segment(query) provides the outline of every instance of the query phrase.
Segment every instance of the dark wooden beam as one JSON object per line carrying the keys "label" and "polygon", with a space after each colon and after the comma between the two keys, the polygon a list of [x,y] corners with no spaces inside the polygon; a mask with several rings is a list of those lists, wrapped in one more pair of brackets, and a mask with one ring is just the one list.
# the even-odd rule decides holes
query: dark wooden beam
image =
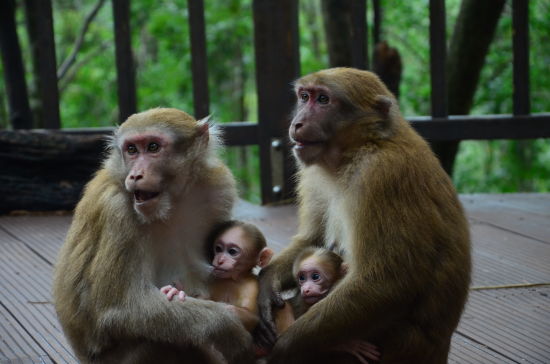
{"label": "dark wooden beam", "polygon": [[14,129],[28,129],[32,128],[32,116],[30,108],[21,51],[16,29],[15,18],[15,4],[14,0],[2,0],[0,3],[0,51],[3,63],[4,79],[7,93],[9,112],[9,117],[11,125]]}
{"label": "dark wooden beam", "polygon": [[[407,118],[414,128],[424,137],[432,141],[482,140],[507,139],[519,139],[550,138],[550,113],[535,114],[514,116],[515,115],[474,115],[450,116],[446,118],[432,118],[428,116],[411,117]],[[247,122],[220,123],[225,146],[241,146],[258,144],[258,124]],[[114,128],[106,128],[62,129],[62,133],[70,135],[88,135],[109,134],[113,132]]]}
{"label": "dark wooden beam", "polygon": [[513,0],[512,6],[513,6],[512,20],[513,34],[513,82],[514,86],[513,101],[513,112],[517,115],[525,115],[530,113],[529,66],[529,1],[525,0]]}
{"label": "dark wooden beam", "polygon": [[433,117],[444,117],[448,115],[447,106],[447,91],[445,67],[446,63],[446,25],[445,4],[445,0],[430,0],[430,53],[431,75],[431,113]]}
{"label": "dark wooden beam", "polygon": [[191,50],[193,91],[194,109],[195,118],[200,119],[209,115],[209,94],[208,85],[207,62],[206,39],[205,31],[204,8],[204,4],[203,0],[188,0],[188,6]]}
{"label": "dark wooden beam", "polygon": [[[231,122],[229,123],[218,124],[217,127],[221,130],[222,138],[225,146],[237,146],[258,145],[258,124],[250,122]],[[115,129],[114,127],[103,127],[101,128],[74,128],[61,130],[62,133],[69,135],[111,135]]]}
{"label": "dark wooden beam", "polygon": [[544,113],[521,116],[505,115],[469,116],[451,116],[447,118],[413,117],[408,118],[412,125],[422,136],[430,141],[486,140],[507,139],[523,139],[546,138],[550,138],[550,113]]}
{"label": "dark wooden beam", "polygon": [[294,191],[292,176],[295,170],[293,162],[290,156],[290,149],[286,140],[289,123],[289,116],[294,104],[294,96],[292,90],[291,82],[297,78],[300,73],[299,54],[298,21],[298,2],[294,0],[253,0],[256,71],[256,78],[258,98],[260,160],[261,170],[261,187],[262,203],[266,204],[288,198]]}
{"label": "dark wooden beam", "polygon": [[59,104],[59,93],[58,88],[56,55],[54,35],[52,5],[51,0],[25,0],[26,15],[29,32],[32,40],[31,43],[36,78],[37,94],[40,103],[38,109],[39,121],[40,127],[48,129],[56,129],[61,128]]}
{"label": "dark wooden beam", "polygon": [[117,75],[119,111],[119,120],[122,124],[130,115],[135,114],[137,109],[135,77],[135,69],[131,46],[130,15],[130,0],[112,0],[115,37],[115,48]]}

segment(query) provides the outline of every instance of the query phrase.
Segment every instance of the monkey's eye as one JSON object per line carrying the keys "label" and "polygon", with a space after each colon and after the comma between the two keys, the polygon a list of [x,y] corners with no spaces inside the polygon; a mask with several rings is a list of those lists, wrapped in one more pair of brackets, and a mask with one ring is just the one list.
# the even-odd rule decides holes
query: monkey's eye
{"label": "monkey's eye", "polygon": [[298,278],[299,282],[303,283],[306,279],[305,275],[302,273],[301,272],[298,276]]}
{"label": "monkey's eye", "polygon": [[309,97],[308,93],[304,92],[301,92],[299,96],[301,101],[303,102],[307,102],[309,99]]}
{"label": "monkey's eye", "polygon": [[153,142],[149,144],[147,150],[150,152],[154,153],[159,151],[160,147],[161,146],[157,143]]}
{"label": "monkey's eye", "polygon": [[236,248],[230,248],[228,251],[228,253],[232,256],[237,256],[240,252],[240,250]]}
{"label": "monkey's eye", "polygon": [[218,245],[217,244],[214,248],[214,252],[217,253],[221,253],[223,250],[222,246]]}
{"label": "monkey's eye", "polygon": [[136,154],[138,150],[137,151],[137,147],[133,144],[129,144],[127,147],[127,153],[133,155],[131,154]]}
{"label": "monkey's eye", "polygon": [[321,94],[320,94],[317,99],[318,102],[322,104],[328,104],[329,102],[329,97],[327,95]]}
{"label": "monkey's eye", "polygon": [[318,281],[321,277],[319,273],[315,272],[313,273],[312,273],[311,277],[314,281]]}

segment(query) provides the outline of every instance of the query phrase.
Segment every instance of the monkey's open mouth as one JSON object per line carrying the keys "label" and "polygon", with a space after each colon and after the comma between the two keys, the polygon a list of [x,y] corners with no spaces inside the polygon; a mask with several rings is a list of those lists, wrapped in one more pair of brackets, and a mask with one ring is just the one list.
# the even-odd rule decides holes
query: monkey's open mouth
{"label": "monkey's open mouth", "polygon": [[137,191],[134,191],[134,197],[136,202],[139,203],[143,203],[148,201],[158,196],[160,192],[155,192],[139,190],[135,190]]}
{"label": "monkey's open mouth", "polygon": [[302,148],[310,146],[319,145],[323,143],[323,141],[310,141],[294,140],[295,145],[293,146],[296,148]]}

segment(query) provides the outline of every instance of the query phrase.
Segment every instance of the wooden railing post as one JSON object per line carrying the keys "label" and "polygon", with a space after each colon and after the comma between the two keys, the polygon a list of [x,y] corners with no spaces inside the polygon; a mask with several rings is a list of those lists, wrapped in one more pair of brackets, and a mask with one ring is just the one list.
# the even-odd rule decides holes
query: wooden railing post
{"label": "wooden railing post", "polygon": [[2,0],[0,3],[0,51],[2,58],[5,82],[8,99],[9,113],[10,123],[14,129],[28,129],[32,128],[32,117],[30,109],[24,69],[19,41],[17,34],[15,20],[15,0]]}
{"label": "wooden railing post", "polygon": [[191,49],[192,72],[194,111],[195,118],[199,119],[209,115],[209,99],[207,61],[206,43],[204,13],[204,0],[188,0],[189,26]]}
{"label": "wooden railing post", "polygon": [[253,0],[255,46],[256,78],[258,99],[260,160],[261,172],[261,192],[263,204],[277,202],[288,198],[293,195],[294,187],[291,181],[296,167],[290,155],[290,147],[287,138],[290,114],[294,104],[294,97],[291,84],[300,74],[299,55],[298,22],[298,2],[294,0]]}
{"label": "wooden railing post", "polygon": [[529,72],[529,27],[528,12],[529,2],[526,0],[513,0],[513,12],[512,16],[513,38],[513,105],[513,111],[514,115],[526,115],[530,113]]}
{"label": "wooden railing post", "polygon": [[431,81],[431,103],[432,117],[448,117],[447,102],[447,85],[445,68],[446,64],[446,29],[445,0],[430,0],[430,49]]}
{"label": "wooden railing post", "polygon": [[127,118],[127,117],[135,113],[137,109],[136,97],[135,74],[135,69],[131,46],[130,17],[130,0],[112,0],[115,37],[115,47],[118,91],[119,113],[119,120],[122,124]]}
{"label": "wooden railing post", "polygon": [[34,63],[38,98],[40,102],[38,127],[49,129],[59,129],[61,125],[60,121],[59,98],[56,56],[53,23],[52,5],[51,0],[25,0],[26,16],[28,26],[32,41],[31,44]]}

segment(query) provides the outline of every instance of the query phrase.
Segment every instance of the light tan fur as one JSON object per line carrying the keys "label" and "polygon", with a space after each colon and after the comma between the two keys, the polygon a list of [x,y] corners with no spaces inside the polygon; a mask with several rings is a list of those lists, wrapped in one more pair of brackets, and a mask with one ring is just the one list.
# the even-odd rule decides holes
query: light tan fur
{"label": "light tan fur", "polygon": [[[277,292],[295,286],[291,266],[297,255],[308,247],[318,245],[330,246],[336,241],[350,270],[331,293],[302,316],[276,341],[269,363],[324,363],[336,359],[310,355],[318,348],[327,347],[355,339],[362,339],[374,343],[383,351],[380,363],[446,363],[452,334],[457,325],[466,300],[470,278],[470,241],[467,221],[451,181],[426,143],[401,116],[394,97],[373,73],[345,68],[335,68],[308,75],[297,81],[296,87],[320,87],[330,94],[331,102],[322,110],[347,110],[330,113],[330,119],[308,120],[308,110],[299,105],[291,129],[303,122],[304,127],[322,128],[328,140],[316,149],[322,151],[314,159],[303,162],[299,160],[300,170],[298,175],[299,229],[291,244],[262,272],[259,302],[263,320],[267,323],[271,318],[270,306]],[[309,123],[331,123],[331,125],[306,125]],[[346,362],[344,358],[339,358],[337,362]]]}
{"label": "light tan fur", "polygon": [[[249,362],[251,338],[238,320],[222,304],[190,298],[184,302],[168,301],[158,290],[162,284],[179,281],[191,292],[201,293],[206,290],[208,271],[204,248],[207,235],[214,225],[230,218],[230,212],[236,195],[233,176],[215,155],[216,135],[205,131],[207,127],[180,110],[159,108],[133,115],[115,132],[108,155],[103,167],[88,185],[75,211],[73,221],[59,256],[55,272],[53,292],[56,310],[64,331],[80,361],[87,363],[155,363],[174,362],[199,363],[207,360],[197,348],[213,343],[230,363]],[[132,194],[126,190],[124,180],[128,172],[120,147],[126,136],[141,133],[146,130],[159,131],[172,136],[175,141],[170,156],[165,162],[161,173],[169,207],[163,214],[155,217],[140,218],[133,206]]]}

